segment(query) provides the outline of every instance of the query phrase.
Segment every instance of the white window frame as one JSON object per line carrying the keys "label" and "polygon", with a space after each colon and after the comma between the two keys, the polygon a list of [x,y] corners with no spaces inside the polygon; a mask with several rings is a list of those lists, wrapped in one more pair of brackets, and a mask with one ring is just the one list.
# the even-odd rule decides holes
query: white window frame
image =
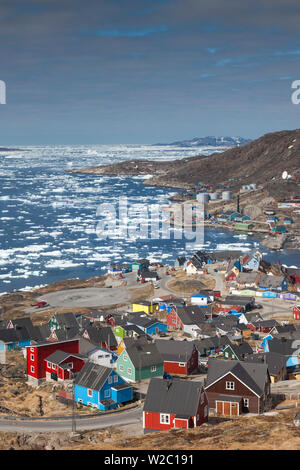
{"label": "white window frame", "polygon": [[127,371],[130,376],[132,373],[132,369],[130,368],[128,368]]}
{"label": "white window frame", "polygon": [[109,376],[108,379],[108,384],[112,384],[113,378],[112,380],[112,376]]}
{"label": "white window frame", "polygon": [[249,398],[243,398],[243,403],[244,407],[249,408]]}
{"label": "white window frame", "polygon": [[53,364],[52,363],[52,368],[53,370],[57,370],[57,365]]}
{"label": "white window frame", "polygon": [[35,367],[33,366],[32,365],[30,371],[31,369],[31,373],[35,373]]}
{"label": "white window frame", "polygon": [[156,369],[156,365],[152,365],[151,368],[151,372],[156,372],[157,368]]}
{"label": "white window frame", "polygon": [[126,361],[128,360],[128,356],[125,354],[124,353],[123,360]]}
{"label": "white window frame", "polygon": [[124,369],[123,365],[119,365],[119,369],[120,371],[124,371]]}
{"label": "white window frame", "polygon": [[35,350],[35,348],[31,347],[30,350],[32,352],[36,351]]}
{"label": "white window frame", "polygon": [[179,367],[185,367],[186,364],[181,362],[180,364],[179,362]]}
{"label": "white window frame", "polygon": [[118,381],[118,376],[116,373],[114,376],[114,383],[117,383]]}
{"label": "white window frame", "polygon": [[93,395],[93,390],[92,389],[88,389],[87,391],[87,395],[90,397],[94,396]]}
{"label": "white window frame", "polygon": [[160,413],[160,424],[170,424],[170,414]]}
{"label": "white window frame", "polygon": [[30,360],[33,361],[34,361],[34,354],[31,354],[30,356]]}
{"label": "white window frame", "polygon": [[106,389],[104,392],[104,397],[106,398],[110,398],[111,394],[111,390],[110,389]]}
{"label": "white window frame", "polygon": [[231,381],[226,381],[226,390],[235,390],[235,382]]}
{"label": "white window frame", "polygon": [[51,369],[51,363],[47,361],[47,368]]}

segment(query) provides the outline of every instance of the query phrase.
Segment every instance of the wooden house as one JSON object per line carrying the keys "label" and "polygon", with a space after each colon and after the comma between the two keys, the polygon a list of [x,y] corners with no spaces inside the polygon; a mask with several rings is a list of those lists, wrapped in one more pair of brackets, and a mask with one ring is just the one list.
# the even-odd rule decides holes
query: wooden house
{"label": "wooden house", "polygon": [[85,362],[87,361],[87,357],[80,354],[66,352],[59,350],[57,350],[45,358],[46,365],[45,369],[46,373],[45,377],[46,381],[56,381],[61,382],[67,380],[73,379],[76,375],[82,368]]}
{"label": "wooden house", "polygon": [[143,301],[139,301],[132,304],[132,312],[142,312],[142,311],[147,314],[153,314],[158,308],[158,303],[156,302]]}
{"label": "wooden house", "polygon": [[146,398],[143,409],[143,425],[144,433],[156,431],[165,431],[182,428],[187,429],[195,428],[208,421],[208,400],[202,382],[178,380],[168,380],[161,378],[153,378],[150,382]]}
{"label": "wooden house", "polygon": [[55,352],[59,350],[68,353],[79,354],[79,338],[76,339],[68,340],[64,341],[40,343],[32,345],[26,347],[27,369],[27,377],[28,383],[37,386],[46,379],[46,367],[47,365],[45,359]]}
{"label": "wooden house", "polygon": [[241,361],[230,361],[218,359],[209,359],[208,366],[207,378],[205,382],[205,390],[207,394],[210,408],[215,410],[216,413],[229,416],[238,416],[244,413],[261,413],[267,410],[270,405],[270,385],[271,381],[267,365],[263,363],[257,363]]}
{"label": "wooden house", "polygon": [[164,372],[173,375],[188,375],[197,370],[198,366],[198,352],[196,348],[194,343],[190,341],[177,341],[172,339],[168,340],[158,339],[155,343],[160,354],[164,362]]}
{"label": "wooden house", "polygon": [[164,371],[163,360],[155,344],[154,343],[150,343],[144,338],[132,339],[134,338],[124,338],[123,341],[125,343],[126,347],[121,353],[116,363],[116,367],[118,374],[128,381],[135,382],[154,377],[163,375]]}
{"label": "wooden house", "polygon": [[133,397],[133,390],[131,385],[126,382],[123,378],[119,376],[117,372],[111,368],[87,362],[83,367],[75,379],[74,390],[74,400],[78,403],[104,411],[116,408],[121,404],[131,401]]}

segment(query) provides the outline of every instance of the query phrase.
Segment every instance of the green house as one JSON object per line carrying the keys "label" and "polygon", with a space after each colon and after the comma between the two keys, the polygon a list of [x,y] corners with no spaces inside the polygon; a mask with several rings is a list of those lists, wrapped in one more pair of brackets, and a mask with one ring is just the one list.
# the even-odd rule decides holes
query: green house
{"label": "green house", "polygon": [[122,339],[126,336],[127,336],[127,333],[125,329],[121,326],[116,326],[114,329],[114,336]]}
{"label": "green house", "polygon": [[118,374],[126,380],[136,382],[159,376],[163,376],[164,371],[163,360],[155,344],[147,342],[146,338],[140,338],[136,339],[132,338],[132,340],[122,352],[116,362],[116,369]]}
{"label": "green house", "polygon": [[231,345],[227,345],[224,349],[223,354],[224,354],[224,358],[228,360],[239,360],[239,359],[231,347]]}
{"label": "green house", "polygon": [[246,223],[238,222],[234,224],[234,228],[238,230],[244,230],[242,231],[247,230],[245,231],[250,230],[253,228],[253,224],[251,223]]}

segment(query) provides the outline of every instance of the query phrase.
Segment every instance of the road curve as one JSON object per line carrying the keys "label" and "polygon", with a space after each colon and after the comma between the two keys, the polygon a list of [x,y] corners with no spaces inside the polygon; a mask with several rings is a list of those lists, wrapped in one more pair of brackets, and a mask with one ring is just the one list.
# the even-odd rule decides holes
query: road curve
{"label": "road curve", "polygon": [[[118,427],[135,423],[140,423],[142,419],[142,404],[138,407],[130,410],[97,417],[83,418],[75,418],[76,428],[77,431],[84,431],[102,429],[113,426]],[[0,419],[0,432],[68,432],[72,432],[72,416],[67,418],[58,420],[47,420],[41,421],[34,420],[4,419]]]}

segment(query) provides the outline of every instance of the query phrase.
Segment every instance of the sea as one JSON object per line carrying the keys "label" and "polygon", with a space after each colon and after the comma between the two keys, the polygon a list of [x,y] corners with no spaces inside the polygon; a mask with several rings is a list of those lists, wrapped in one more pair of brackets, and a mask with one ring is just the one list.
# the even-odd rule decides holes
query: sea
{"label": "sea", "polygon": [[[170,236],[145,237],[145,232],[133,229],[130,236],[124,232],[118,232],[118,224],[120,201],[126,201],[128,209],[128,223],[133,224],[146,214],[155,218],[149,207],[163,207],[169,204],[169,198],[180,191],[176,189],[140,184],[152,175],[134,176],[100,176],[67,172],[68,169],[115,163],[133,159],[149,159],[157,161],[170,161],[198,155],[209,155],[225,148],[211,147],[196,148],[169,146],[137,145],[96,145],[91,146],[36,146],[0,151],[0,294],[20,290],[29,290],[70,278],[86,279],[106,273],[110,265],[128,262],[143,258],[172,265],[178,256],[191,256],[194,249],[188,249],[186,239]],[[261,250],[266,261],[280,262],[288,266],[300,266],[300,251],[271,251],[261,246],[260,240],[253,236],[246,237],[230,231],[215,229],[206,229],[202,243],[196,249],[213,250],[240,250],[246,252],[256,247]]]}

